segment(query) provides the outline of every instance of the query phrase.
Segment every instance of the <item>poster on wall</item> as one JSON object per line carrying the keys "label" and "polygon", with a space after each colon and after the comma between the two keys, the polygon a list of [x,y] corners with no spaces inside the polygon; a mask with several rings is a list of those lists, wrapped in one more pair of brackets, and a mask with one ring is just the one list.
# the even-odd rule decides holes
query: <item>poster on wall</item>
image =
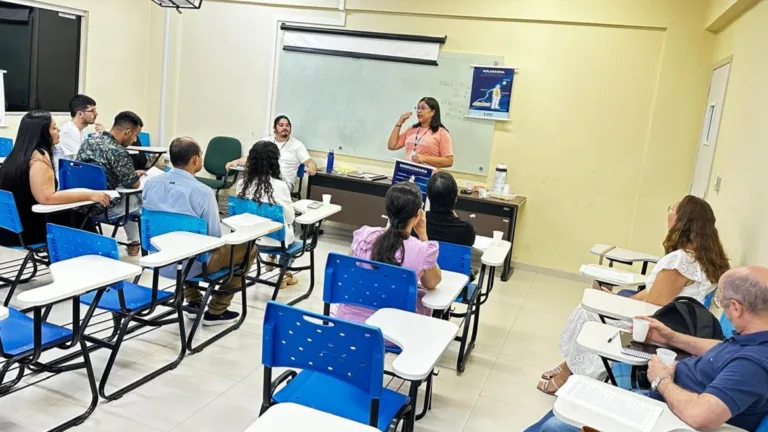
{"label": "poster on wall", "polygon": [[467,117],[495,120],[509,120],[510,116],[511,94],[515,68],[507,67],[474,65],[473,70],[473,76]]}

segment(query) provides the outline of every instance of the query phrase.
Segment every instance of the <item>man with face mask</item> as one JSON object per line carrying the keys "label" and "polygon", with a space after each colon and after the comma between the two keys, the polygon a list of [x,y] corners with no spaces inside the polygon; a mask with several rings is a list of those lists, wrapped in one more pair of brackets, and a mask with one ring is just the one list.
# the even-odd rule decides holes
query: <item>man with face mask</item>
{"label": "man with face mask", "polygon": [[[221,237],[221,228],[218,208],[213,190],[201,183],[194,176],[203,168],[203,156],[200,146],[192,137],[178,137],[173,140],[169,148],[169,154],[173,167],[169,172],[147,179],[143,189],[144,209],[192,216],[204,219],[207,223],[208,235],[214,237]],[[207,326],[219,325],[237,322],[240,313],[227,310],[234,294],[214,294],[208,304],[208,308],[204,315],[202,323]],[[230,246],[225,245],[211,254],[207,267],[209,274],[228,267],[232,250]],[[187,305],[192,310],[199,310],[203,297],[199,287],[191,284],[185,287],[184,293]],[[235,263],[241,262],[247,251],[247,243],[234,247]],[[202,270],[200,262],[195,261],[188,277],[198,276]],[[175,270],[172,265],[160,270],[164,277],[175,278]],[[238,288],[240,281],[236,277],[231,282],[222,286],[222,289]],[[247,269],[249,270],[257,252],[254,247]]]}
{"label": "man with face mask", "polygon": [[[317,170],[317,166],[310,156],[304,144],[297,139],[291,136],[292,126],[288,117],[284,115],[280,115],[273,121],[273,134],[263,138],[275,143],[280,151],[280,158],[279,162],[280,166],[282,179],[287,183],[289,190],[293,190],[296,178],[297,171],[301,163],[305,165],[307,174],[311,176],[315,174]],[[236,165],[245,165],[247,161],[247,156],[242,158],[228,163],[226,166],[227,170]]]}
{"label": "man with face mask", "polygon": [[[655,354],[648,364],[648,376],[653,391],[648,396],[665,401],[673,413],[696,430],[715,430],[725,423],[747,430],[756,430],[759,423],[768,413],[768,268],[756,266],[731,269],[721,277],[717,290],[717,300],[735,330],[733,336],[723,341],[698,338],[677,333],[655,319],[643,318],[651,322],[646,341],[675,348],[693,355],[668,367]],[[556,432],[575,431],[580,430],[563,422],[550,413],[526,431]]]}
{"label": "man with face mask", "polygon": [[[146,173],[141,170],[135,170],[130,156],[125,147],[132,145],[144,126],[141,119],[136,113],[125,111],[118,114],[110,131],[97,136],[86,139],[78,150],[77,157],[79,161],[103,167],[106,173],[108,189],[113,190],[120,188],[138,188],[140,184],[139,179]],[[140,240],[138,224],[135,220],[127,220],[124,226],[129,245],[128,254],[132,256],[138,255],[140,251]],[[109,208],[109,219],[118,218],[125,215],[125,205],[122,197],[111,201]],[[130,214],[137,214],[141,209],[141,198],[135,194],[126,197]]]}

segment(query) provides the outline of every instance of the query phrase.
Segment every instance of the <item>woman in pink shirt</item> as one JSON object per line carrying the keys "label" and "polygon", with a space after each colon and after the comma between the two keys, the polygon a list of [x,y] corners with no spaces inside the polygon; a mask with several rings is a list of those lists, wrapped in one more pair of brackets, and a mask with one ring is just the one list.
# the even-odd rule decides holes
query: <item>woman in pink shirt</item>
{"label": "woman in pink shirt", "polygon": [[[427,240],[426,220],[422,205],[421,192],[414,183],[404,182],[394,185],[388,190],[385,200],[386,213],[389,219],[389,226],[385,228],[364,226],[354,232],[352,246],[352,255],[358,257],[408,268],[415,271],[420,283],[418,293],[417,312],[426,315],[431,315],[431,311],[420,302],[426,291],[434,289],[441,282],[441,272],[437,263],[439,248],[437,242]],[[356,322],[364,322],[375,310],[359,306],[340,304],[334,315],[343,319]],[[412,231],[416,233],[417,237],[411,236]]]}
{"label": "woman in pink shirt", "polygon": [[402,125],[411,117],[410,111],[402,114],[389,136],[388,145],[388,150],[398,150],[405,147],[406,151],[406,159],[431,166],[435,168],[447,168],[452,166],[454,158],[451,136],[441,121],[440,106],[436,99],[429,97],[424,97],[419,102],[416,108],[418,122],[401,134]]}

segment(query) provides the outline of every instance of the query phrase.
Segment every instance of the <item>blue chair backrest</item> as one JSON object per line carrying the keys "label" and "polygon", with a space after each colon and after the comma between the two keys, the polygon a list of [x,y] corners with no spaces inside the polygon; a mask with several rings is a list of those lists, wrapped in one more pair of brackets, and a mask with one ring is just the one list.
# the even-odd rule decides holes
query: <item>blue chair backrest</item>
{"label": "blue chair backrest", "polygon": [[142,147],[150,147],[151,145],[150,134],[147,132],[140,132],[138,136],[139,141]]}
{"label": "blue chair backrest", "polygon": [[729,338],[735,333],[735,329],[730,321],[726,315],[723,311],[719,320],[723,334],[725,338]]}
{"label": "blue chair backrest", "polygon": [[763,419],[756,430],[756,432],[768,432],[768,414],[767,416],[763,418]]}
{"label": "blue chair backrest", "polygon": [[[168,233],[179,231],[207,235],[207,223],[204,219],[193,216],[181,214],[143,209],[141,216],[141,243],[145,249],[152,252],[158,250],[151,243],[151,238]],[[208,254],[203,254],[197,260],[205,262],[208,260]]]}
{"label": "blue chair backrest", "polygon": [[4,190],[0,190],[0,227],[15,233],[17,234],[21,233],[23,229],[17,207],[12,193]]}
{"label": "blue chair backrest", "polygon": [[59,162],[59,186],[61,190],[77,188],[86,188],[94,190],[108,190],[107,184],[106,173],[103,167],[78,161],[73,161],[62,158]]}
{"label": "blue chair backrest", "polygon": [[283,367],[303,369],[329,376],[353,386],[369,394],[371,398],[380,398],[382,389],[384,358],[384,339],[380,329],[362,324],[347,321],[303,310],[269,300],[266,307],[263,328],[262,361],[266,367]]}
{"label": "blue chair backrest", "polygon": [[713,290],[705,297],[702,303],[705,308],[710,309],[716,290]]}
{"label": "blue chair backrest", "polygon": [[13,142],[12,138],[0,137],[0,157],[7,157],[10,153],[13,147]]}
{"label": "blue chair backrest", "polygon": [[408,311],[415,312],[417,299],[417,274],[411,269],[336,253],[329,253],[327,257],[324,281],[323,301],[328,304],[349,304],[361,306],[373,309],[392,308]]}
{"label": "blue chair backrest", "polygon": [[285,241],[284,214],[282,206],[278,204],[263,203],[241,198],[234,196],[228,196],[228,214],[231,216],[248,213],[257,215],[279,223],[284,225],[279,230],[266,236],[280,242]]}
{"label": "blue chair backrest", "polygon": [[47,226],[47,238],[49,255],[52,263],[58,262],[86,255],[98,255],[109,258],[119,260],[119,255],[118,244],[115,239],[98,234],[72,228],[49,223]]}
{"label": "blue chair backrest", "polygon": [[297,178],[299,178],[300,179],[304,177],[305,171],[305,166],[302,162],[302,164],[300,164],[298,169],[297,172]]}
{"label": "blue chair backrest", "polygon": [[472,248],[468,246],[454,244],[445,242],[439,242],[439,252],[437,260],[439,268],[445,270],[468,275],[469,277],[471,274],[471,258]]}

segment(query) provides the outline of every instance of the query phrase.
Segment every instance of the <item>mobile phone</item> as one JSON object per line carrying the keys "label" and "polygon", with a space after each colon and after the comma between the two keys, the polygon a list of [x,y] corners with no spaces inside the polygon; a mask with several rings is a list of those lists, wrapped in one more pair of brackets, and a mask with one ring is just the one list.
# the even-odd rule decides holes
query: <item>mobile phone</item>
{"label": "mobile phone", "polygon": [[316,201],[309,204],[308,203],[308,208],[311,209],[316,209],[322,207],[322,202],[318,202]]}

